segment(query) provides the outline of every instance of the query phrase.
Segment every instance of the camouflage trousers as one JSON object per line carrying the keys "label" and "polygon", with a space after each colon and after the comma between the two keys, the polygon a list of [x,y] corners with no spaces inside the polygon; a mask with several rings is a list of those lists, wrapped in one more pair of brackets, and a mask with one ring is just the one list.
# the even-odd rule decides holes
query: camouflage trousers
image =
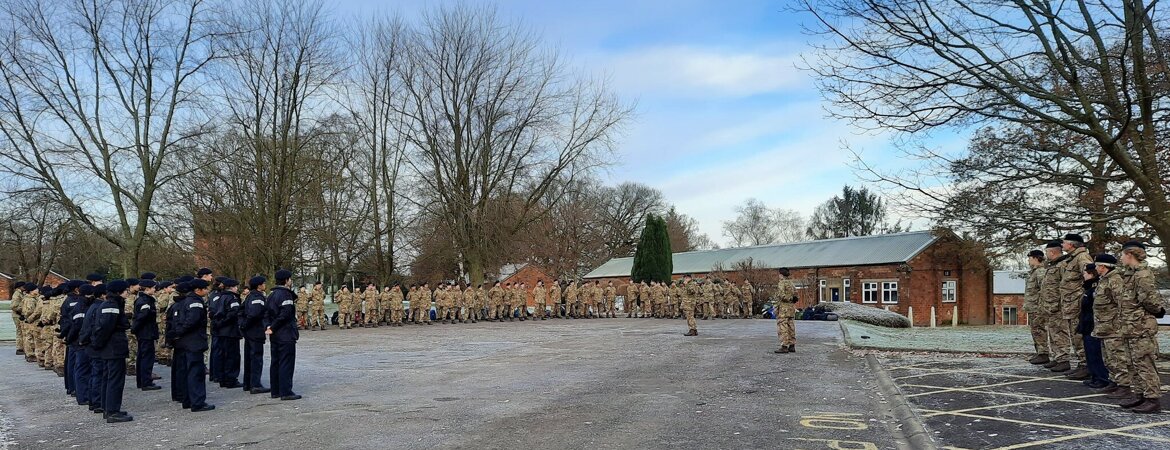
{"label": "camouflage trousers", "polygon": [[430,322],[430,316],[429,314],[430,308],[416,307],[418,308],[412,308],[412,312],[413,320],[416,323]]}
{"label": "camouflage trousers", "polygon": [[1051,346],[1051,359],[1058,362],[1076,362],[1081,365],[1085,365],[1085,356],[1082,336],[1075,331],[1077,319],[1065,319],[1059,316],[1049,317],[1046,325]]}
{"label": "camouflage trousers", "polygon": [[438,320],[446,321],[447,320],[454,320],[458,319],[458,309],[450,306],[443,306],[438,309],[437,314]]}
{"label": "camouflage trousers", "polygon": [[36,350],[36,344],[38,340],[39,328],[34,324],[24,323],[22,326],[24,338],[24,349],[26,358],[30,358],[35,360],[37,355]]}
{"label": "camouflage trousers", "polygon": [[1156,399],[1161,397],[1161,381],[1155,363],[1158,353],[1158,343],[1155,336],[1148,337],[1124,338],[1126,351],[1128,370],[1130,374],[1132,383],[1131,388],[1134,393],[1148,399]]}
{"label": "camouflage trousers", "polygon": [[1125,338],[1102,338],[1103,346],[1103,357],[1111,379],[1115,383],[1122,386],[1132,386],[1132,377],[1129,370],[1128,353]]}
{"label": "camouflage trousers", "polygon": [[352,327],[353,316],[348,306],[339,307],[338,314],[338,326],[342,328]]}
{"label": "camouflage trousers", "polygon": [[55,334],[49,326],[42,326],[38,337],[37,348],[37,357],[39,365],[43,367],[50,368],[54,368],[54,353],[53,342],[55,339]]}
{"label": "camouflage trousers", "polygon": [[24,353],[24,323],[20,321],[16,314],[12,314],[12,318],[14,323],[14,328],[16,331],[16,348],[19,353]]}
{"label": "camouflage trousers", "polygon": [[794,322],[795,310],[795,305],[788,303],[784,303],[777,309],[777,331],[781,346],[794,346],[796,342],[795,321]]}
{"label": "camouflage trousers", "polygon": [[381,311],[376,308],[368,308],[366,312],[363,317],[363,323],[366,325],[375,325],[381,322]]}
{"label": "camouflage trousers", "polygon": [[1034,345],[1035,353],[1045,355],[1050,354],[1050,347],[1048,329],[1047,327],[1049,318],[1046,314],[1037,311],[1027,313],[1027,318]]}
{"label": "camouflage trousers", "polygon": [[403,319],[403,310],[400,304],[399,306],[390,308],[388,318],[386,322],[396,324],[402,323]]}
{"label": "camouflage trousers", "polygon": [[689,330],[693,330],[697,329],[697,325],[695,317],[695,309],[693,306],[684,304],[683,310]]}
{"label": "camouflage trousers", "polygon": [[324,308],[312,308],[309,313],[307,327],[319,327],[322,329],[324,329],[327,323],[325,317]]}
{"label": "camouflage trousers", "polygon": [[297,323],[300,329],[304,329],[308,327],[309,317],[309,313],[308,309],[296,309],[296,315],[295,313]]}

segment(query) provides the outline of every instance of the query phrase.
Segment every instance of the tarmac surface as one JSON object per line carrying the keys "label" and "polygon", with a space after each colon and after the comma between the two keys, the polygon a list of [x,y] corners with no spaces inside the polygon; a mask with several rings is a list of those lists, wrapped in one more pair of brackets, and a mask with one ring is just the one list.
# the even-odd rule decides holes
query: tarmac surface
{"label": "tarmac surface", "polygon": [[[1030,364],[1022,357],[998,358],[952,355],[918,355],[906,353],[886,355],[881,362],[937,444],[943,448],[966,449],[1139,449],[1170,448],[1170,414],[1137,414],[1120,409],[1118,402],[1061,375]],[[1166,362],[1159,362],[1164,391],[1169,377]]]}
{"label": "tarmac surface", "polygon": [[215,411],[192,413],[169,401],[168,367],[155,367],[164,390],[142,393],[128,377],[124,408],[136,418],[128,424],[107,424],[65,395],[61,379],[15,355],[12,342],[0,343],[0,448],[153,448],[212,447],[302,448],[649,449],[907,448],[901,425],[891,417],[894,399],[884,396],[866,359],[844,347],[837,322],[798,322],[798,354],[777,355],[774,320],[729,320],[699,321],[699,337],[683,337],[684,321],[622,318],[394,327],[302,332],[293,389],[305,399],[286,402],[216,386],[207,388]]}

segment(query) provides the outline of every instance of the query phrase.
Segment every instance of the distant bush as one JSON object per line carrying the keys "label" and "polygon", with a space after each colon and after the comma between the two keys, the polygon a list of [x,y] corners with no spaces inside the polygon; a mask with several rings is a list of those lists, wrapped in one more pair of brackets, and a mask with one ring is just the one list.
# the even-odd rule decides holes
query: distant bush
{"label": "distant bush", "polygon": [[816,305],[834,313],[838,315],[839,319],[846,320],[853,320],[878,326],[894,328],[908,328],[912,325],[910,319],[902,315],[874,307],[845,302],[823,302]]}

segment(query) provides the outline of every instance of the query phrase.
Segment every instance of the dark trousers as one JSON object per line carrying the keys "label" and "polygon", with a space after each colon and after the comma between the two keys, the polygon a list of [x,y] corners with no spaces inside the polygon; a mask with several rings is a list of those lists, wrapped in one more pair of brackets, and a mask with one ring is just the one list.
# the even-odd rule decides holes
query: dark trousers
{"label": "dark trousers", "polygon": [[240,351],[240,338],[228,337],[219,337],[220,354],[220,358],[216,364],[216,366],[219,371],[217,378],[222,383],[231,383],[238,382],[240,371],[241,358]]}
{"label": "dark trousers", "polygon": [[172,350],[171,379],[172,400],[183,404],[184,405],[189,405],[187,398],[186,379],[185,372],[186,368],[185,363],[186,361],[185,352],[177,348]]}
{"label": "dark trousers", "polygon": [[78,404],[90,404],[92,396],[90,386],[92,371],[92,361],[83,349],[79,347],[73,351],[74,359],[74,369],[66,376],[73,375],[76,397]]}
{"label": "dark trousers", "polygon": [[1107,383],[1110,382],[1109,373],[1103,359],[1103,352],[1102,350],[1103,344],[1101,339],[1088,335],[1083,336],[1085,354],[1087,361],[1087,367],[1091,375],[1093,380]]}
{"label": "dark trousers", "polygon": [[153,369],[156,359],[154,340],[148,340],[138,339],[137,342],[136,356],[137,360],[136,367],[136,387],[141,388],[152,385],[153,381],[152,377]]}
{"label": "dark trousers", "polygon": [[126,374],[126,361],[123,357],[114,359],[102,359],[103,372],[102,375],[102,407],[107,415],[121,411]]}
{"label": "dark trousers", "polygon": [[104,363],[102,359],[94,357],[89,360],[91,367],[89,381],[90,399],[90,405],[96,407],[102,407],[104,393],[102,385],[102,381],[104,378]]}
{"label": "dark trousers", "polygon": [[219,337],[215,336],[211,336],[210,351],[209,366],[210,380],[217,383],[220,379],[220,368],[218,363],[222,356],[221,341]]}
{"label": "dark trousers", "polygon": [[183,406],[189,406],[193,408],[206,405],[206,367],[204,364],[204,351],[192,351],[182,350],[184,366],[183,372],[186,396],[186,400]]}
{"label": "dark trousers", "polygon": [[71,345],[67,345],[66,348],[64,374],[64,383],[67,394],[75,395],[76,391],[76,386],[74,374],[76,367],[76,355],[75,346]]}
{"label": "dark trousers", "polygon": [[292,386],[292,381],[295,364],[295,342],[282,342],[272,341],[272,358],[270,370],[270,380],[273,396],[280,397],[293,395]]}
{"label": "dark trousers", "polygon": [[261,377],[263,369],[264,339],[255,340],[251,339],[246,339],[244,345],[245,352],[243,385],[247,390],[262,388]]}

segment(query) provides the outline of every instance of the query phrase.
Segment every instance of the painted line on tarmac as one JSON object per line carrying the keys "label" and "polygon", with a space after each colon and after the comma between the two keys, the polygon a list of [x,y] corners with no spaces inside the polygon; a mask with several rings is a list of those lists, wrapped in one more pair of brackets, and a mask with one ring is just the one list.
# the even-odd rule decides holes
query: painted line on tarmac
{"label": "painted line on tarmac", "polygon": [[[953,416],[997,421],[1034,426],[1060,429],[1078,432],[1082,434],[1107,434],[1154,441],[1170,443],[1170,439],[1165,438],[1127,433],[1113,429],[1107,430],[1098,430],[1067,425],[1060,425],[1037,422],[1032,422],[1001,417],[964,413],[952,413]],[[923,410],[920,412],[929,413],[934,413],[940,411],[928,410]],[[1164,422],[1159,424],[1170,423],[1170,422]]]}
{"label": "painted line on tarmac", "polygon": [[954,410],[942,411],[925,415],[926,418],[949,414],[974,412],[975,411],[990,410],[1009,407],[1032,405],[1047,403],[1058,402],[1069,400],[1078,400],[1084,398],[1090,398],[1105,395],[1103,394],[1091,394],[1065,398],[1047,398],[1040,400],[1036,400],[1006,404]]}
{"label": "painted line on tarmac", "polygon": [[1170,442],[1170,440],[1166,439],[1137,435],[1132,435],[1120,432],[1148,428],[1166,425],[1170,425],[1170,421],[1148,424],[1139,424],[1107,430],[1101,430],[1066,436],[1055,438],[1012,445],[998,448],[997,450],[1010,450],[1050,444],[1080,439],[1108,434],[1118,434],[1126,436],[1138,436],[1150,440],[1165,442]]}
{"label": "painted line on tarmac", "polygon": [[[916,378],[935,375],[958,374],[984,375],[993,376],[998,376],[1014,378],[1021,378],[1036,381],[1060,381],[1076,383],[1081,383],[1081,381],[1075,380],[1070,380],[1059,374],[1048,377],[1042,377],[1023,375],[1001,373],[965,370],[935,370],[930,373],[925,373],[898,377],[893,379],[896,381],[905,379]],[[932,369],[923,369],[927,371]]]}
{"label": "painted line on tarmac", "polygon": [[[972,387],[981,389],[984,388],[997,387],[1029,383],[1040,381],[1040,379],[1033,379],[1029,380],[1022,380],[977,386]],[[967,388],[946,388],[941,390],[907,395],[907,397],[916,397],[935,394],[967,390]]]}
{"label": "painted line on tarmac", "polygon": [[1052,399],[1062,400],[1067,402],[1091,405],[1115,406],[1114,404],[1089,401],[1064,399],[1053,397],[1046,397],[1042,396],[1025,394],[1005,392],[978,390],[974,388],[950,388],[928,385],[906,384],[905,387],[912,387],[933,389],[937,389],[939,393],[946,391],[950,391],[974,393],[995,395],[1047,400]]}

